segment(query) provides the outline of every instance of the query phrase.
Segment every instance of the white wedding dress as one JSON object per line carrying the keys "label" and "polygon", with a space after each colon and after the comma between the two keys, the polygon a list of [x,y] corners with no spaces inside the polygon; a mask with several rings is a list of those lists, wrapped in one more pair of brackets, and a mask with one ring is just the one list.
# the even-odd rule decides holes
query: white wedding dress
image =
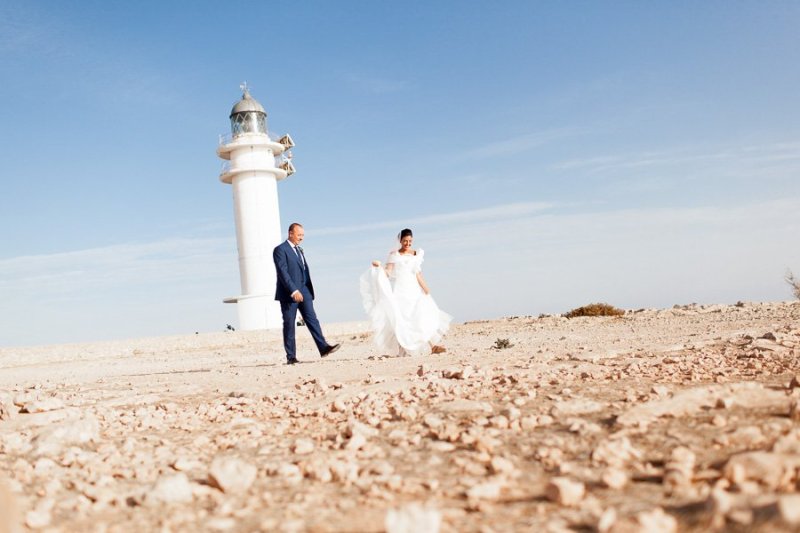
{"label": "white wedding dress", "polygon": [[420,249],[413,255],[400,254],[396,251],[391,252],[386,264],[394,264],[390,279],[383,267],[372,267],[361,276],[360,283],[363,305],[370,319],[376,345],[385,353],[401,353],[401,349],[411,355],[419,355],[430,352],[430,343],[436,344],[448,330],[452,317],[439,309],[433,298],[429,295],[424,294],[417,278],[417,273],[421,272],[421,265],[424,259],[424,251]]}

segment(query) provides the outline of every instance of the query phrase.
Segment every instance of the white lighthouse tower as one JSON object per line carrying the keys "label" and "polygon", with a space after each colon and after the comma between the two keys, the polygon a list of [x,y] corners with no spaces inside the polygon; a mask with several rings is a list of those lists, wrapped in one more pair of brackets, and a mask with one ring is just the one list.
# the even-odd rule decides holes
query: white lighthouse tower
{"label": "white lighthouse tower", "polygon": [[236,303],[240,330],[281,328],[282,320],[279,304],[274,299],[276,275],[272,257],[273,250],[282,240],[277,189],[277,182],[294,173],[289,149],[295,145],[288,134],[280,138],[270,135],[267,129],[267,115],[261,104],[252,98],[246,83],[241,86],[244,95],[233,107],[230,114],[231,133],[220,137],[217,155],[225,160],[219,180],[232,186],[242,295],[224,299],[225,303]]}

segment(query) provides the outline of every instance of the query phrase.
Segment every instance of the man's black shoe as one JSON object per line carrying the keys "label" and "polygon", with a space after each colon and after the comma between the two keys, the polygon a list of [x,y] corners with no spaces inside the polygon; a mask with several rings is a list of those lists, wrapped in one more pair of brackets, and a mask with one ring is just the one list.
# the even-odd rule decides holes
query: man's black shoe
{"label": "man's black shoe", "polygon": [[293,365],[299,363],[298,359],[294,358],[289,358],[291,359],[287,359],[287,365]]}
{"label": "man's black shoe", "polygon": [[337,343],[337,344],[330,346],[320,354],[321,357],[325,357],[335,352],[341,347],[341,343]]}

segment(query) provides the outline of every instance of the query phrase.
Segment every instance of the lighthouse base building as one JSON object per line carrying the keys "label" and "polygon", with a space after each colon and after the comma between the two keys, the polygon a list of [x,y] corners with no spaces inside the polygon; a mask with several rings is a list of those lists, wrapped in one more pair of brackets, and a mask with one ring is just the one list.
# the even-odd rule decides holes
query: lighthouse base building
{"label": "lighthouse base building", "polygon": [[241,286],[241,295],[225,298],[224,303],[236,303],[240,330],[272,329],[283,327],[279,303],[274,300],[276,275],[271,251],[282,241],[277,182],[294,173],[288,150],[295,145],[288,134],[278,138],[267,131],[267,115],[264,109],[249,93],[245,84],[242,99],[235,104],[230,114],[231,133],[220,138],[217,155],[224,160],[219,180],[232,186]]}

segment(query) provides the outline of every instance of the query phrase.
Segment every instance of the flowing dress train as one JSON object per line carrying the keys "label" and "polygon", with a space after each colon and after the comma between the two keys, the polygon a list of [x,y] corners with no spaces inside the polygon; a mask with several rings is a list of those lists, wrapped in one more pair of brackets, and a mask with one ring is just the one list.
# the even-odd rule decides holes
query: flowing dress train
{"label": "flowing dress train", "polygon": [[430,351],[430,343],[438,343],[449,328],[452,317],[439,309],[432,296],[424,294],[417,279],[424,257],[424,251],[420,249],[413,255],[400,254],[396,251],[391,252],[386,264],[394,264],[391,279],[382,267],[372,267],[360,277],[360,286],[363,305],[370,319],[375,344],[386,353],[399,353],[401,348],[410,355],[420,355]]}

